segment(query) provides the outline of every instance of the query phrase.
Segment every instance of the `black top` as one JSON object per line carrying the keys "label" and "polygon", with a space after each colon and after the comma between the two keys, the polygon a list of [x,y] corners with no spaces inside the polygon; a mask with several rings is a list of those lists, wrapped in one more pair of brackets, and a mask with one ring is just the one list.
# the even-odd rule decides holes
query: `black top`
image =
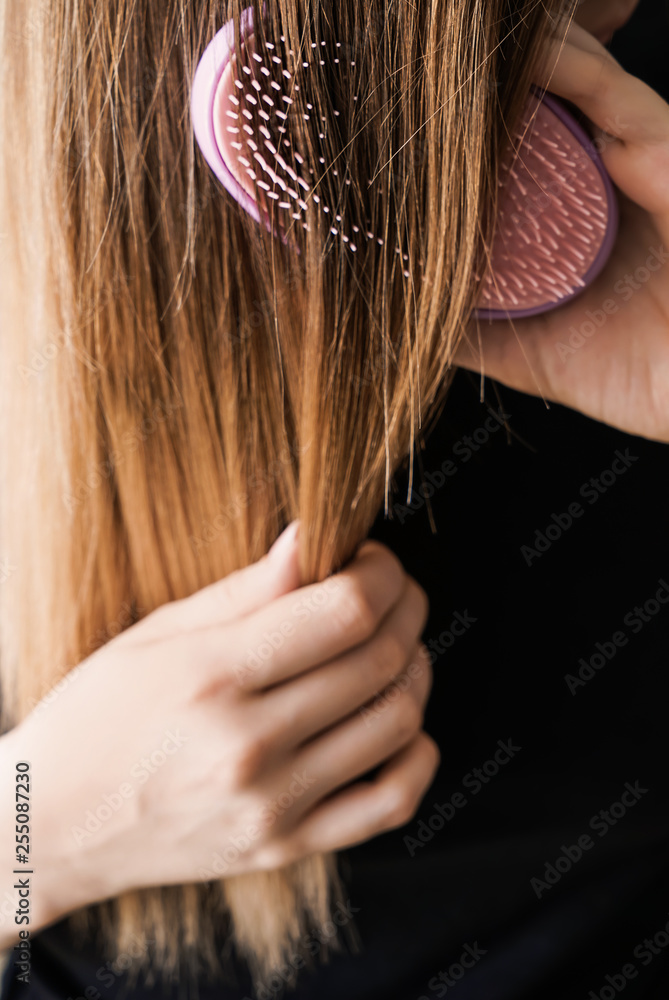
{"label": "black top", "polygon": [[[489,385],[487,403],[480,403],[478,378],[461,372],[421,458],[436,534],[431,531],[427,500],[416,489],[411,506],[406,507],[406,476],[399,477],[391,522],[379,517],[372,533],[391,547],[431,596],[431,615],[424,637],[437,658],[425,725],[443,751],[440,771],[415,818],[408,825],[341,854],[348,903],[337,919],[348,927],[353,916],[362,949],[345,951],[299,981],[293,1000],[531,1000],[612,1000],[624,991],[624,1000],[669,999],[669,796],[665,677],[669,644],[669,453],[665,446],[620,433],[560,407]],[[11,1000],[200,997],[204,1000],[280,1000],[285,995],[277,978],[256,995],[244,967],[235,962],[226,982],[124,990],[127,976],[109,971],[100,955],[77,949],[62,921],[32,938],[32,985],[18,985],[11,964],[4,974],[2,997]],[[667,12],[662,3],[646,0],[613,48],[626,67],[669,97],[662,38],[666,38]]]}

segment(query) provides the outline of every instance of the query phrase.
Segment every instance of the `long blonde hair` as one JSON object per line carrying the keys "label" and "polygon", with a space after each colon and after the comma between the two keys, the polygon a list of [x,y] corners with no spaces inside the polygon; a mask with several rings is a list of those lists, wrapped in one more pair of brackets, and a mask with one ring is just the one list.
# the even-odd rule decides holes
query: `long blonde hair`
{"label": "long blonde hair", "polygon": [[[190,85],[199,56],[224,21],[240,18],[243,0],[1,0],[0,282],[2,317],[2,512],[0,552],[12,570],[2,584],[0,644],[4,729],[21,721],[50,687],[113,635],[162,603],[182,598],[262,556],[287,521],[300,517],[302,582],[320,581],[351,556],[389,496],[394,473],[408,460],[448,387],[454,350],[466,327],[493,230],[500,156],[518,119],[563,0],[274,0],[258,44],[272,40],[287,63],[319,41],[340,42],[352,57],[312,73],[310,90],[295,96],[298,111],[336,99],[344,108],[339,127],[320,139],[305,119],[295,140],[316,165],[323,156],[322,190],[345,218],[384,236],[384,246],[369,240],[353,256],[322,219],[295,233],[301,253],[293,253],[242,212],[215,180],[194,143],[189,120]],[[155,941],[154,958],[165,971],[214,959],[212,912],[229,913],[234,941],[259,977],[278,968],[308,927],[323,927],[339,884],[333,856],[315,855],[286,869],[200,883],[128,892],[70,917],[101,926],[112,955],[138,939]],[[262,25],[261,0],[253,0],[254,23]]]}

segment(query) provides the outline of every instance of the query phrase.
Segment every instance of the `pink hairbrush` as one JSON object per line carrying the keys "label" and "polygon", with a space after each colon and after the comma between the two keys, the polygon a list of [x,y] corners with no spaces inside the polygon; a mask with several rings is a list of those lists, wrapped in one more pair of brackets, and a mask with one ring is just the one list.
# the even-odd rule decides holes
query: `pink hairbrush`
{"label": "pink hairbrush", "polygon": [[[535,91],[530,97],[516,136],[519,155],[510,150],[501,166],[503,177],[496,234],[491,251],[491,265],[483,279],[475,316],[479,319],[513,319],[545,313],[569,301],[596,279],[608,260],[617,234],[619,216],[614,188],[590,137],[564,105],[552,95]],[[219,180],[245,211],[288,244],[291,225],[298,224],[309,230],[308,211],[321,210],[332,223],[331,233],[341,238],[352,253],[363,239],[383,244],[383,238],[357,226],[345,233],[340,219],[314,189],[314,172],[290,143],[291,92],[299,90],[299,68],[292,74],[269,41],[270,55],[267,64],[255,50],[252,7],[243,10],[239,27],[245,59],[239,61],[234,51],[234,23],[230,20],[211,41],[199,63],[192,86],[192,118],[195,135],[203,155]],[[309,54],[323,62],[320,48],[313,42]],[[325,116],[321,116],[320,130],[328,128]],[[312,63],[302,60],[302,70],[307,71]],[[262,193],[258,202],[254,182]]]}

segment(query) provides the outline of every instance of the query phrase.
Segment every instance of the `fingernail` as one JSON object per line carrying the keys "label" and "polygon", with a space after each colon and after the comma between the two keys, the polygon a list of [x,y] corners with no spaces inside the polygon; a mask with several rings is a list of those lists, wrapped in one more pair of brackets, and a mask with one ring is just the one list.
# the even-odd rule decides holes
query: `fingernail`
{"label": "fingernail", "polygon": [[268,554],[272,560],[280,561],[295,544],[298,534],[300,520],[296,519],[288,525],[278,537],[271,547]]}

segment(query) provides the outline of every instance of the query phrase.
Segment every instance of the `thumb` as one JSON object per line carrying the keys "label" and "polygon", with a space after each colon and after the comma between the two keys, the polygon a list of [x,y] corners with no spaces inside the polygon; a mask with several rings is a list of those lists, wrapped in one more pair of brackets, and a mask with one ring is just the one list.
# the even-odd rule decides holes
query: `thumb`
{"label": "thumb", "polygon": [[[297,588],[300,583],[298,559],[298,540],[299,520],[293,520],[279,536],[265,556],[249,566],[236,571],[183,599],[168,603],[157,609],[144,620],[148,627],[151,620],[160,628],[160,635],[164,637],[166,632],[181,631],[203,628],[236,620],[258,610],[272,601]],[[147,638],[149,634],[142,628]]]}

